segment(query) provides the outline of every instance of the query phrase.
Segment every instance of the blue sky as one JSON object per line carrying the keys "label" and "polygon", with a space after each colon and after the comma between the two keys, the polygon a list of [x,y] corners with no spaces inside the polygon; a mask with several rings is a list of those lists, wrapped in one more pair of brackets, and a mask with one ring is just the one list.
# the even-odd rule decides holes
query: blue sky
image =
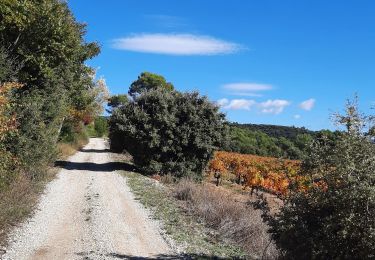
{"label": "blue sky", "polygon": [[97,74],[105,78],[112,94],[126,93],[130,84],[145,70],[163,75],[181,91],[197,90],[212,100],[220,103],[229,120],[238,122],[304,126],[311,129],[333,128],[328,117],[331,113],[342,110],[346,99],[358,93],[362,110],[371,113],[369,108],[375,104],[375,1],[368,0],[352,1],[321,0],[287,1],[203,0],[176,1],[172,0],[108,0],[72,1],[68,3],[78,21],[88,23],[86,40],[100,42],[102,53],[88,63],[99,69]]}

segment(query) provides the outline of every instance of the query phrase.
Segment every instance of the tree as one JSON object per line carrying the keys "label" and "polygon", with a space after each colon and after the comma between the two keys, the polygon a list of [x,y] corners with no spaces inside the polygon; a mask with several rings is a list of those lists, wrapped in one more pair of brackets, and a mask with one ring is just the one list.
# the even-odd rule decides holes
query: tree
{"label": "tree", "polygon": [[[62,122],[70,110],[84,110],[91,105],[92,100],[89,93],[94,85],[92,78],[93,70],[83,63],[99,53],[99,46],[95,43],[88,43],[84,41],[85,25],[77,22],[71,13],[66,2],[55,0],[44,0],[38,1],[34,0],[18,1],[5,0],[0,2],[0,42],[8,51],[10,56],[22,64],[16,76],[18,81],[23,83],[24,87],[20,90],[22,96],[38,93],[47,97],[52,97],[52,101],[47,98],[44,105],[48,112],[45,119],[45,123],[54,125],[55,120]],[[55,103],[51,106],[53,100],[58,100],[60,103]]]}
{"label": "tree", "polygon": [[[99,46],[95,43],[89,43],[84,40],[85,30],[85,25],[77,22],[68,7],[66,1],[54,0],[5,0],[0,2],[0,37],[1,49],[7,49],[5,56],[0,51],[0,82],[14,81],[22,83],[23,87],[11,92],[10,102],[13,111],[8,112],[16,116],[17,126],[17,132],[3,142],[8,152],[19,161],[23,172],[34,178],[46,171],[44,167],[54,160],[56,143],[64,123],[74,115],[86,115],[99,111],[96,83],[93,78],[93,69],[85,65],[86,61],[99,53]],[[8,63],[17,63],[16,70],[10,69],[1,65],[4,61]]]}
{"label": "tree", "polygon": [[[64,74],[60,76],[65,78],[66,83],[65,88],[71,88],[70,83],[73,83],[83,75],[87,75],[87,67],[82,63],[86,60],[93,57],[99,53],[99,48],[97,44],[93,43],[86,43],[83,38],[85,31],[85,25],[78,23],[73,16],[68,8],[67,3],[56,0],[40,0],[42,1],[31,0],[21,1],[6,0],[0,2],[0,41],[5,48],[9,50],[11,56],[17,58],[23,65],[18,76],[19,81],[27,84],[26,88],[41,88],[45,87],[46,80],[53,79],[59,76],[58,72]],[[71,72],[75,69],[75,73],[67,76],[66,72]]]}
{"label": "tree", "polygon": [[128,101],[129,103],[129,99],[127,95],[119,94],[120,95],[115,95],[111,96],[108,100],[108,106],[111,108],[106,110],[108,113],[112,113],[112,110],[120,106],[125,105]]}
{"label": "tree", "polygon": [[163,88],[170,91],[174,89],[174,87],[172,83],[167,82],[163,76],[147,72],[143,72],[138,78],[138,79],[131,84],[128,94],[132,97],[135,98],[141,94],[142,92],[147,91],[158,88]]}
{"label": "tree", "polygon": [[135,163],[140,169],[148,173],[172,174],[179,177],[184,176],[196,176],[202,173],[212,156],[214,151],[226,141],[227,131],[225,116],[220,112],[218,107],[197,93],[183,93],[163,88],[153,88],[140,94],[134,100],[114,109],[110,121],[110,138],[111,148],[118,151],[126,150],[132,155]]}
{"label": "tree", "polygon": [[298,134],[296,137],[295,142],[295,146],[301,151],[306,151],[313,140],[313,137],[311,135],[307,134]]}
{"label": "tree", "polygon": [[334,123],[338,126],[344,126],[349,134],[351,133],[353,134],[357,134],[361,132],[368,122],[369,118],[369,117],[361,113],[358,109],[358,96],[355,96],[353,100],[347,100],[345,110],[345,115],[340,115],[342,114],[337,113],[333,115],[333,119]]}
{"label": "tree", "polygon": [[347,103],[345,115],[335,114],[334,121],[344,125],[347,131],[338,135],[335,143],[324,135],[314,142],[307,157],[303,162],[301,170],[299,174],[306,179],[306,189],[302,191],[294,185],[290,186],[291,191],[279,213],[275,215],[265,214],[266,218],[271,227],[270,232],[285,259],[369,259],[375,257],[375,222],[374,218],[375,210],[375,146],[364,132],[364,127],[368,122],[368,117],[360,114],[356,101]]}

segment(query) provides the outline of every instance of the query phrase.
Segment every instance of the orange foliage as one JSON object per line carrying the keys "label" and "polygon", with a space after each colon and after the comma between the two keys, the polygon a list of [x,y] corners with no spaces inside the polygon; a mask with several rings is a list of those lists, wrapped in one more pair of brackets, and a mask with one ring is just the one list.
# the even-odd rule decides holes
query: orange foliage
{"label": "orange foliage", "polygon": [[69,110],[69,118],[75,122],[78,123],[78,122],[82,122],[86,125],[90,124],[94,119],[93,114],[92,112],[86,109],[87,110],[78,110],[73,108]]}
{"label": "orange foliage", "polygon": [[11,116],[7,114],[7,111],[10,105],[9,102],[9,93],[13,90],[17,88],[20,88],[22,85],[18,83],[4,83],[4,84],[0,86],[0,141],[2,141],[7,133],[16,129],[16,119],[15,115],[11,115]]}
{"label": "orange foliage", "polygon": [[243,184],[245,188],[249,187],[253,189],[261,188],[270,192],[277,194],[284,195],[287,193],[290,182],[292,180],[302,183],[303,179],[297,173],[300,167],[300,161],[290,160],[282,160],[275,158],[244,154],[219,151],[215,153],[213,160],[209,163],[209,171],[212,173],[220,172],[222,177],[228,174],[234,174],[236,177],[238,182]]}

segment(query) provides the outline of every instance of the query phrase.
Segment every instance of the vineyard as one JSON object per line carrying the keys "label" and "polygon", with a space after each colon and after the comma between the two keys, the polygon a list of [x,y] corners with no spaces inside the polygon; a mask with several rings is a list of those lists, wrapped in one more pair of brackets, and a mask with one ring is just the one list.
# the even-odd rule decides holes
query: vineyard
{"label": "vineyard", "polygon": [[250,188],[252,192],[259,189],[279,195],[284,195],[287,193],[289,185],[292,181],[300,183],[302,182],[302,178],[297,174],[300,167],[300,161],[292,160],[284,160],[271,157],[266,157],[228,152],[220,151],[215,153],[214,157],[209,164],[209,174],[215,176],[218,186],[222,179],[235,181],[239,184],[243,185],[244,188]]}

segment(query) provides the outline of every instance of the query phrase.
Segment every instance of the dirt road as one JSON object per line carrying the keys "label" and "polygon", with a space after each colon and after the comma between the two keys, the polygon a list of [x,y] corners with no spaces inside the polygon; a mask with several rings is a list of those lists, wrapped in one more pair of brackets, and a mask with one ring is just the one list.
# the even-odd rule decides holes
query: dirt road
{"label": "dirt road", "polygon": [[59,173],[57,178],[48,185],[39,203],[38,208],[34,215],[11,234],[10,243],[6,254],[1,258],[15,260],[32,259],[149,259],[171,255],[172,251],[160,234],[160,230],[156,222],[149,218],[146,210],[135,200],[126,183],[126,179],[119,175],[115,170],[125,166],[118,163],[112,162],[103,139],[93,138],[83,150],[70,158]]}

